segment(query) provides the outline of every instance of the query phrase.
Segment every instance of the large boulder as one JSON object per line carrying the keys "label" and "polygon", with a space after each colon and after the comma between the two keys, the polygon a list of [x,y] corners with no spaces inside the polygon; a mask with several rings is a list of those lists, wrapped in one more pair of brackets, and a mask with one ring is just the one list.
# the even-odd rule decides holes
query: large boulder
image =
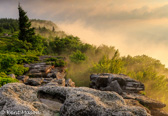
{"label": "large boulder", "polygon": [[38,90],[36,87],[28,86],[24,84],[20,83],[9,83],[11,84],[7,84],[0,88],[0,116],[10,116],[8,115],[17,116],[30,116],[29,112],[30,114],[31,112],[31,116],[55,116],[55,112],[46,105],[44,104],[38,99],[37,94]]}
{"label": "large boulder", "polygon": [[129,77],[125,75],[121,74],[116,74],[105,73],[101,74],[92,74],[90,77],[91,83],[90,87],[93,88],[98,89],[102,88],[101,89],[105,88],[104,89],[108,88],[109,91],[111,87],[111,91],[114,91],[111,85],[109,85],[115,81],[117,81],[121,89],[126,92],[136,92],[136,93],[140,91],[143,91],[145,88],[144,84],[136,80],[132,79]]}
{"label": "large boulder", "polygon": [[146,110],[145,108],[138,106],[134,106],[127,104],[123,98],[118,94],[114,92],[101,91],[88,88],[84,87],[74,88],[70,87],[66,87],[51,85],[42,86],[38,88],[22,84],[23,83],[9,83],[11,84],[7,84],[0,88],[0,110],[1,116],[4,116],[9,115],[9,112],[22,111],[24,112],[20,112],[19,116],[27,116],[29,115],[25,113],[27,112],[32,112],[31,116],[55,116],[57,112],[59,112],[61,116],[124,116],[135,116],[133,115],[142,116],[147,116],[149,115]]}
{"label": "large boulder", "polygon": [[113,81],[109,84],[109,86],[102,88],[100,88],[101,90],[106,91],[114,91],[118,93],[118,94],[122,94],[123,91],[120,86],[117,80]]}
{"label": "large boulder", "polygon": [[106,87],[108,83],[108,76],[105,76],[93,74],[90,76],[90,80],[92,81],[91,86],[92,88],[99,89],[103,87]]}
{"label": "large boulder", "polygon": [[118,94],[114,92],[101,91],[88,88],[84,87],[74,88],[69,87],[53,86],[43,86],[45,87],[40,87],[38,93],[41,96],[49,95],[53,97],[51,98],[55,98],[58,99],[64,103],[60,110],[60,114],[63,116],[124,116],[135,116],[133,115],[141,116],[145,116],[149,115],[144,108],[137,106],[128,106],[125,102],[123,98]]}

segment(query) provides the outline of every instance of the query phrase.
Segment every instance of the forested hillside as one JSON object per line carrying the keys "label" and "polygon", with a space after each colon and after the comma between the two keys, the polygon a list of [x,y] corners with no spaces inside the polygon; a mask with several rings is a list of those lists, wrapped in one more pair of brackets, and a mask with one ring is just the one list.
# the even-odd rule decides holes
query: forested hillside
{"label": "forested hillside", "polygon": [[[52,38],[57,36],[58,37],[64,37],[66,36],[65,32],[59,29],[57,25],[50,21],[43,20],[37,19],[39,20],[33,19],[31,20],[30,20],[33,28],[34,27],[37,35],[38,34],[39,34],[44,37],[52,39]],[[11,33],[13,36],[13,34],[18,32],[19,31],[18,20],[16,19],[12,19],[2,18],[4,19],[0,19],[0,31],[1,35],[7,35],[7,33],[10,37]]]}
{"label": "forested hillside", "polygon": [[89,86],[89,75],[92,73],[106,73],[125,74],[131,77],[144,83],[146,87],[144,94],[168,104],[168,87],[168,80],[167,78],[168,74],[168,70],[160,61],[150,57],[146,55],[141,55],[133,57],[129,55],[130,56],[120,56],[119,50],[115,49],[115,45],[111,46],[101,45],[97,46],[82,42],[79,37],[75,37],[71,35],[67,35],[62,31],[55,24],[50,21],[38,20],[31,20],[32,27],[34,27],[36,34],[32,36],[31,40],[26,40],[24,41],[19,39],[19,27],[18,20],[12,19],[0,19],[0,72],[0,79],[1,81],[0,86],[10,82],[17,82],[17,80],[7,77],[7,75],[13,73],[16,75],[22,75],[30,69],[23,67],[23,63],[29,63],[39,61],[37,56],[44,55],[49,55],[62,56],[66,57],[67,61],[67,78],[71,78],[75,82],[77,86]]}

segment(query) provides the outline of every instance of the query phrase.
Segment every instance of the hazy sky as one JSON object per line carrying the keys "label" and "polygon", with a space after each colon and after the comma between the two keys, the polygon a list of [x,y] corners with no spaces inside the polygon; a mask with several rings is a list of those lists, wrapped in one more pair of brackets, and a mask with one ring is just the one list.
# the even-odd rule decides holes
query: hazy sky
{"label": "hazy sky", "polygon": [[[133,56],[145,54],[154,58],[158,59],[168,67],[168,12],[168,0],[20,0],[23,9],[29,13],[27,13],[30,18],[36,19],[40,19],[51,20],[57,24],[61,29],[70,34],[80,37],[84,42],[88,42],[96,45],[105,44],[115,46],[121,53],[121,55],[127,55],[129,54]],[[17,7],[19,0],[0,0],[0,18],[18,18],[18,14]]]}

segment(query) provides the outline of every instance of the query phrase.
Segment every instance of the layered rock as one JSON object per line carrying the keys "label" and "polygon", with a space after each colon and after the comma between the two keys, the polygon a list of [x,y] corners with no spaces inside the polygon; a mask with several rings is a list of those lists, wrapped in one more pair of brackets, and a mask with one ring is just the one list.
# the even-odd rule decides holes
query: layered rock
{"label": "layered rock", "polygon": [[[90,77],[91,83],[91,87],[97,89],[105,91],[114,91],[120,94],[127,102],[127,104],[135,106],[139,106],[146,109],[146,111],[154,116],[168,116],[168,115],[166,112],[162,111],[162,108],[166,107],[166,104],[164,104],[160,102],[149,98],[143,95],[138,93],[140,91],[144,90],[145,88],[144,84],[129,77],[125,75],[121,74],[120,75],[116,74],[110,74],[107,73],[103,74],[92,74]],[[146,107],[148,108],[145,108]]]}
{"label": "layered rock", "polygon": [[[41,62],[37,63],[30,64],[26,64],[23,66],[28,67],[29,67],[30,70],[24,75],[16,77],[19,80],[27,85],[36,86],[41,86],[47,84],[62,86],[75,87],[75,83],[70,79],[65,80],[66,73],[65,71],[65,67],[55,67],[44,62],[46,58],[53,58],[51,57],[58,58],[55,56],[56,57],[52,56],[40,56],[39,58]],[[65,60],[65,58],[62,59]]]}
{"label": "layered rock", "polygon": [[20,79],[20,82],[26,83],[28,81],[29,77],[30,76],[23,75],[21,76],[16,77],[19,81]]}
{"label": "layered rock", "polygon": [[26,74],[33,78],[37,78],[42,77],[40,78],[45,77],[48,76],[46,74],[50,72],[54,67],[51,65],[47,65],[47,64],[43,62],[41,63],[30,64],[29,69],[30,69],[28,73]]}
{"label": "layered rock", "polygon": [[93,88],[103,90],[108,90],[113,89],[113,87],[110,86],[119,85],[118,88],[114,88],[116,89],[120,90],[119,93],[121,93],[120,87],[124,92],[136,92],[143,91],[145,89],[144,84],[129,77],[125,75],[121,74],[117,75],[119,74],[112,74],[107,73],[103,74],[92,74],[90,77],[91,83],[90,87]]}

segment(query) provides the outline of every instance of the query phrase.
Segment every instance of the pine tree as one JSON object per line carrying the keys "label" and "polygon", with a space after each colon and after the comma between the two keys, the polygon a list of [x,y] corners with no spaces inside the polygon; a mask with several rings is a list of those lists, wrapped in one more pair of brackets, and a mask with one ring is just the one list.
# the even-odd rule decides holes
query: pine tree
{"label": "pine tree", "polygon": [[54,25],[52,31],[55,32],[55,30]]}
{"label": "pine tree", "polygon": [[33,40],[32,39],[34,38],[32,38],[35,34],[34,28],[31,28],[31,22],[29,20],[28,16],[27,16],[25,11],[24,11],[20,5],[19,3],[18,7],[19,13],[19,28],[20,30],[19,35],[19,39],[23,41],[32,42]]}

